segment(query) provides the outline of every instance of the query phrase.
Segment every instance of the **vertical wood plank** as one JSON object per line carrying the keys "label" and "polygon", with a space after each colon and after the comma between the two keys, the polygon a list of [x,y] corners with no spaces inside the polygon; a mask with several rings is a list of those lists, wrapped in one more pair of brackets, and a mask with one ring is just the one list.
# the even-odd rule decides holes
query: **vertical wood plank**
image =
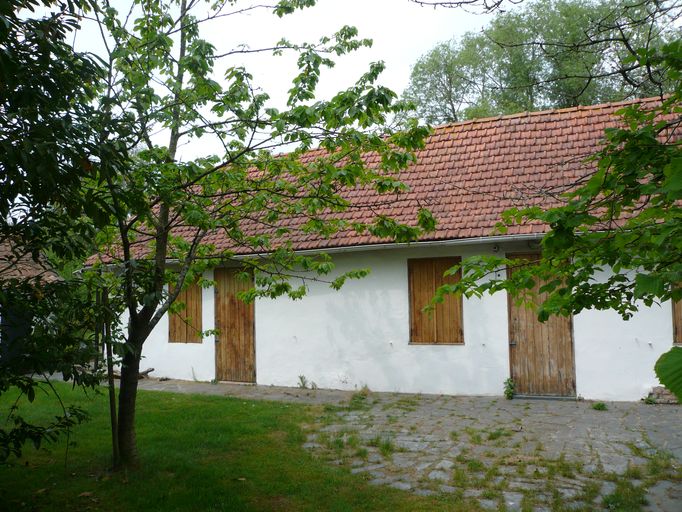
{"label": "vertical wood plank", "polygon": [[191,294],[192,314],[187,325],[188,333],[188,341],[196,343],[201,343],[202,339],[201,334],[202,328],[202,288],[197,283],[193,283],[188,289]]}
{"label": "vertical wood plank", "polygon": [[673,319],[673,342],[676,344],[682,344],[682,301],[672,301]]}
{"label": "vertical wood plank", "polygon": [[202,288],[196,283],[192,283],[179,293],[176,302],[181,302],[185,304],[185,308],[179,312],[169,315],[169,342],[188,343],[201,343],[202,339],[201,335],[202,327]]}
{"label": "vertical wood plank", "polygon": [[[435,293],[435,286],[437,282],[435,274],[435,266],[433,260],[425,260],[422,265],[423,269],[423,281],[420,296],[420,310],[430,302],[431,295],[430,291]],[[424,333],[424,342],[430,342],[434,343],[438,342],[437,335],[437,329],[438,321],[441,312],[440,308],[436,308],[431,314],[420,311],[420,316],[422,321]]]}
{"label": "vertical wood plank", "polygon": [[[544,323],[538,321],[536,311],[523,305],[516,305],[510,295],[508,301],[508,309],[510,344],[510,363],[511,375],[515,382],[517,393],[530,395],[575,396],[575,368],[572,333],[572,319],[568,317],[552,317]],[[532,290],[537,305],[547,298],[547,294],[540,293],[541,283],[536,283]],[[523,259],[532,261],[538,258],[538,254],[509,254],[510,258]],[[512,275],[515,269],[508,269],[508,275]]]}
{"label": "vertical wood plank", "polygon": [[225,281],[226,273],[224,269],[214,269],[214,275],[215,287],[214,291],[215,295],[214,301],[215,305],[215,327],[217,331],[216,336],[216,380],[226,380],[227,368],[226,352],[227,326],[225,320],[225,311],[227,307],[226,301],[227,297],[226,285]]}
{"label": "vertical wood plank", "polygon": [[195,312],[196,314],[196,302],[195,304],[196,297],[194,291],[194,287],[190,285],[185,291],[186,297],[186,307],[185,309],[186,315],[185,319],[186,339],[194,341],[195,334],[194,323],[196,320]]}
{"label": "vertical wood plank", "polygon": [[423,308],[428,305],[435,293],[437,288],[446,283],[454,283],[460,278],[456,276],[443,276],[445,271],[460,262],[460,258],[452,257],[443,258],[424,258],[408,260],[408,285],[410,317],[410,342],[417,344],[459,344],[464,342],[462,324],[462,298],[452,295],[447,295],[442,304],[437,304],[431,314],[422,312]]}
{"label": "vertical wood plank", "polygon": [[176,314],[169,314],[169,342],[175,342],[179,339],[178,334],[179,324],[178,319]]}
{"label": "vertical wood plank", "polygon": [[219,380],[223,380],[239,382],[255,382],[255,348],[254,325],[254,304],[246,304],[237,298],[238,292],[248,290],[252,285],[252,281],[241,281],[236,277],[240,269],[215,269],[216,292],[216,327],[219,331],[216,346],[216,375]]}

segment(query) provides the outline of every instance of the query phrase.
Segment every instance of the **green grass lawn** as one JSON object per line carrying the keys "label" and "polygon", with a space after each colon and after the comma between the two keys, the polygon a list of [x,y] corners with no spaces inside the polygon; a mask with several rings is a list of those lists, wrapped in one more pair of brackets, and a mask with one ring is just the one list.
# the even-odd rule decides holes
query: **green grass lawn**
{"label": "green grass lawn", "polygon": [[[142,469],[127,474],[110,472],[110,439],[107,399],[105,395],[72,391],[68,385],[59,385],[65,403],[80,404],[93,418],[74,430],[65,464],[65,441],[38,449],[27,448],[22,458],[0,465],[0,511],[100,510],[105,511],[256,511],[437,510],[452,509],[457,507],[441,498],[422,497],[389,488],[369,485],[360,475],[351,475],[347,469],[334,467],[316,459],[301,447],[304,440],[301,424],[312,421],[314,410],[305,406],[217,397],[140,391],[138,399],[137,436]],[[47,420],[59,411],[54,399],[39,395],[33,405],[22,404],[21,412],[26,418]],[[4,419],[17,394],[9,392],[0,397],[0,413]]]}

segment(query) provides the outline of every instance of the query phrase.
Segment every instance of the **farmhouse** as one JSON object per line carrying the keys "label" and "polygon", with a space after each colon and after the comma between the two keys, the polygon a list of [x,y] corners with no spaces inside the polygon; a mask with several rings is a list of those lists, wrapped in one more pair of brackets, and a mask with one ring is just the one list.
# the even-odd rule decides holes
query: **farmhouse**
{"label": "farmhouse", "polygon": [[[237,300],[234,295],[249,284],[235,279],[236,268],[215,268],[204,275],[215,282],[215,288],[190,287],[179,297],[188,307],[182,314],[168,315],[158,324],[143,348],[144,365],[156,368],[155,375],[183,379],[231,381],[296,387],[300,377],[323,388],[356,389],[366,384],[371,390],[475,395],[501,395],[505,379],[512,377],[520,394],[637,401],[658,383],[653,371],[655,360],[675,342],[682,342],[682,308],[668,303],[643,308],[627,323],[610,311],[590,311],[540,324],[532,312],[517,306],[503,293],[473,299],[450,297],[430,317],[420,311],[443,281],[443,271],[466,256],[485,254],[534,255],[545,228],[541,225],[513,226],[504,236],[491,234],[505,208],[544,203],[549,197],[567,189],[592,169],[585,159],[599,148],[605,127],[616,125],[615,113],[623,104],[604,105],[529,113],[457,123],[436,128],[413,166],[400,176],[411,190],[397,197],[373,198],[372,214],[385,213],[405,222],[413,219],[418,208],[428,207],[439,221],[436,231],[413,244],[397,244],[348,231],[326,240],[301,233],[292,240],[298,251],[324,251],[332,256],[339,272],[368,267],[372,270],[367,278],[346,283],[338,293],[322,283],[310,283],[307,297],[294,301],[288,298],[260,299],[249,306]],[[367,191],[350,192],[352,201],[368,202]],[[350,217],[370,214],[360,207],[347,212]],[[218,332],[201,338],[195,330]]]}

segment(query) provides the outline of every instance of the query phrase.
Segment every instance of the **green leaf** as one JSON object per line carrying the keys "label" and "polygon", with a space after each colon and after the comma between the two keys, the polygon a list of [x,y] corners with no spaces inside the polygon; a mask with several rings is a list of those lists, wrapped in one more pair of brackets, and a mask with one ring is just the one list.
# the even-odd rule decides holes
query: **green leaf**
{"label": "green leaf", "polygon": [[680,199],[680,192],[682,192],[682,158],[675,158],[665,167],[664,172],[666,177],[662,191],[667,192],[670,200]]}
{"label": "green leaf", "polygon": [[665,293],[666,285],[665,281],[659,275],[641,274],[637,274],[635,281],[635,296],[640,297],[651,295],[660,296]]}
{"label": "green leaf", "polygon": [[677,397],[680,402],[682,402],[682,347],[673,347],[671,350],[660,356],[655,366],[655,372],[661,383]]}
{"label": "green leaf", "polygon": [[426,232],[431,232],[435,230],[437,225],[437,222],[433,215],[429,210],[423,208],[418,211],[418,225]]}

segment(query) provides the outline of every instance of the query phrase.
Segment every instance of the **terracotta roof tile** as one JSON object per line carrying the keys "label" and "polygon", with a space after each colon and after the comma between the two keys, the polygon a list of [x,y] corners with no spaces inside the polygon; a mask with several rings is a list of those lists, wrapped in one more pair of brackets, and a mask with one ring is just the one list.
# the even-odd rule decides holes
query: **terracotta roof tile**
{"label": "terracotta roof tile", "polygon": [[7,281],[36,281],[51,282],[58,281],[60,278],[49,266],[41,255],[36,261],[20,247],[15,245],[6,239],[0,245],[0,283]]}
{"label": "terracotta roof tile", "polygon": [[[430,208],[438,220],[437,230],[423,237],[422,241],[448,240],[484,237],[491,234],[502,212],[510,208],[542,204],[547,205],[547,192],[554,194],[570,189],[579,178],[592,171],[594,163],[584,161],[602,146],[604,127],[618,125],[617,110],[633,102],[623,102],[567,109],[515,114],[510,116],[473,120],[437,127],[427,139],[425,148],[417,153],[417,162],[401,173],[399,178],[410,188],[406,193],[381,196],[372,189],[356,188],[346,191],[345,196],[356,205],[340,215],[344,220],[370,222],[376,213],[388,215],[399,221],[414,224],[418,207]],[[366,234],[344,231],[328,239],[295,229],[286,237],[298,251],[391,242]],[[220,250],[232,250],[238,253],[249,253],[248,249],[235,247],[219,233],[213,233],[206,238]],[[545,226],[534,224],[510,227],[508,234],[543,233]],[[263,233],[263,228],[257,224],[244,228],[251,234]],[[283,223],[293,227],[302,225],[304,219],[289,219]],[[639,100],[648,107],[659,103],[656,99]],[[376,162],[376,155],[365,155],[368,163]],[[176,232],[190,234],[190,228],[180,228]],[[315,150],[305,157],[311,159],[320,151]],[[375,204],[371,210],[362,205],[369,202]]]}

